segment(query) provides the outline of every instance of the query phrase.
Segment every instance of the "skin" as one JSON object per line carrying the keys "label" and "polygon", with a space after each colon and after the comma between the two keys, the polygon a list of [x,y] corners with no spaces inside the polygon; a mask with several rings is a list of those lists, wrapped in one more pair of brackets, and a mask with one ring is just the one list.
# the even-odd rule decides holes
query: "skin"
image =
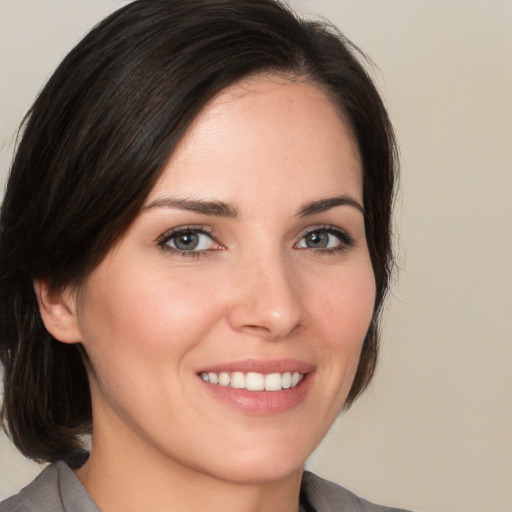
{"label": "skin", "polygon": [[[187,132],[132,226],[78,290],[68,289],[52,295],[44,282],[35,283],[46,328],[58,339],[67,343],[82,343],[89,356],[94,428],[91,457],[76,474],[102,511],[179,510],[297,511],[301,474],[306,459],[323,438],[344,403],[356,371],[361,348],[372,314],[375,295],[374,278],[365,236],[362,208],[362,168],[352,134],[324,94],[310,83],[273,77],[253,77],[226,89],[207,106]],[[309,364],[307,392],[298,404],[276,413],[251,412],[219,399],[197,375],[206,367],[255,360],[260,362],[290,360]],[[208,231],[201,238],[201,250],[184,253],[174,250],[177,238],[168,238],[169,231],[182,226]],[[198,201],[215,201],[230,205],[230,216],[186,210],[173,204],[177,198]],[[344,195],[354,202],[298,215],[308,203]],[[312,229],[328,239],[328,248],[309,248],[304,233]],[[348,233],[348,242],[325,226]]]}

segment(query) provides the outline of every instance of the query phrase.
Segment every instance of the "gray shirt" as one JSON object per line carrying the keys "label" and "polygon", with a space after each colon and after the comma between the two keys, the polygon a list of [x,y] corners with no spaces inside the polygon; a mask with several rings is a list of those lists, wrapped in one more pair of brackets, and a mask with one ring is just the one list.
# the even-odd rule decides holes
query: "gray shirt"
{"label": "gray shirt", "polygon": [[[67,464],[62,461],[47,467],[36,479],[17,494],[0,503],[0,512],[100,512],[100,510]],[[366,501],[334,483],[325,480],[309,472],[304,472],[301,487],[301,511],[308,512],[405,512],[398,509],[379,506]]]}

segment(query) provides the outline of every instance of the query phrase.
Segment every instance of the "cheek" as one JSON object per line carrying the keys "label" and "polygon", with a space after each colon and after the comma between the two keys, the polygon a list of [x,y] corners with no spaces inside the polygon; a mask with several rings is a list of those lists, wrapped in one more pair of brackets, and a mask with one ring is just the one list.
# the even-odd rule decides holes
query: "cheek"
{"label": "cheek", "polygon": [[84,302],[81,308],[81,326],[85,344],[97,345],[93,348],[108,351],[136,352],[147,357],[158,356],[162,351],[179,349],[181,343],[194,344],[208,328],[214,314],[216,302],[210,289],[204,286],[200,279],[191,279],[174,275],[173,279],[167,278],[164,272],[136,272],[133,277],[126,279],[120,276],[110,274],[103,282],[109,282],[108,286],[101,286],[101,279],[91,282]]}
{"label": "cheek", "polygon": [[315,300],[311,300],[311,315],[316,321],[314,334],[319,366],[322,370],[317,376],[321,393],[319,418],[323,418],[322,428],[319,432],[318,443],[323,437],[342,408],[352,385],[359,363],[361,350],[372,318],[375,298],[375,284],[373,270],[368,259],[362,258],[357,264],[340,267],[339,271],[330,273],[329,279],[325,279],[323,288],[316,286],[315,290],[324,289],[323,293],[318,290],[315,294]]}
{"label": "cheek", "polygon": [[[90,359],[92,368],[91,383],[97,382],[95,389],[96,404],[106,403],[121,416],[131,422],[142,416],[158,423],[161,414],[169,408],[169,404],[178,402],[185,392],[183,388],[189,381],[191,356],[199,350],[218,320],[222,315],[222,305],[214,299],[215,286],[205,286],[205,281],[197,272],[194,278],[191,273],[184,272],[170,276],[160,268],[153,268],[150,272],[140,268],[131,278],[125,279],[122,272],[99,276],[98,280],[91,279],[80,312],[84,345]],[[172,401],[168,394],[173,390]]]}
{"label": "cheek", "polygon": [[320,319],[327,338],[333,346],[347,355],[352,352],[358,356],[373,315],[375,296],[375,282],[372,268],[369,260],[360,265],[345,269],[336,277],[329,280],[329,284],[323,293],[318,294],[312,313],[315,317]]}
{"label": "cheek", "polygon": [[187,357],[206,336],[219,316],[217,303],[212,297],[212,290],[204,287],[202,280],[175,276],[171,280],[161,271],[144,272],[140,269],[131,278],[123,278],[123,272],[103,274],[91,278],[79,309],[79,321],[84,345],[92,365],[92,376],[97,385],[95,392],[98,399],[100,395],[119,415],[126,416],[135,407],[143,409],[145,417],[154,419],[155,411],[164,411],[169,403],[165,388],[176,390],[181,385],[180,376],[187,372]]}

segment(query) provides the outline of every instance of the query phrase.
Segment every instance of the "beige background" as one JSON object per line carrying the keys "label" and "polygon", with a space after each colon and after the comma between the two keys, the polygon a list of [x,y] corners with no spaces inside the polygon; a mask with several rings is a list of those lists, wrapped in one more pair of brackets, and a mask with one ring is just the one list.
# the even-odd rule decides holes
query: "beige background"
{"label": "beige background", "polygon": [[[379,67],[376,76],[397,129],[403,160],[402,192],[397,213],[401,273],[388,309],[380,369],[372,387],[347,415],[341,419],[309,463],[315,471],[375,501],[407,507],[417,511],[490,512],[512,511],[512,238],[511,234],[512,150],[512,0],[296,0],[291,4],[304,13],[317,13],[334,21],[346,34],[371,55]],[[0,0],[0,168],[2,184],[9,164],[15,129],[40,87],[64,54],[97,20],[123,3],[115,0]],[[0,498],[9,496],[40,470],[19,457],[5,439],[0,437]]]}

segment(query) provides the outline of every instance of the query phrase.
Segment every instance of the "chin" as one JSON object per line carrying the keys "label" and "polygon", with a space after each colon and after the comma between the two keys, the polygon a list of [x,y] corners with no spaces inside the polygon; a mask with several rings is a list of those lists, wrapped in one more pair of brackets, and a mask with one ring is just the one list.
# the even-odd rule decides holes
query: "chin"
{"label": "chin", "polygon": [[267,483],[276,482],[302,473],[306,461],[312,451],[288,442],[283,442],[277,446],[256,444],[248,450],[233,448],[229,456],[224,459],[222,467],[217,467],[214,476],[220,477],[226,480],[242,484]]}
{"label": "chin", "polygon": [[245,462],[239,464],[235,464],[231,467],[218,470],[212,475],[216,478],[242,485],[247,484],[270,484],[273,482],[278,482],[302,474],[305,460],[298,464],[291,461],[275,460],[268,460]]}

